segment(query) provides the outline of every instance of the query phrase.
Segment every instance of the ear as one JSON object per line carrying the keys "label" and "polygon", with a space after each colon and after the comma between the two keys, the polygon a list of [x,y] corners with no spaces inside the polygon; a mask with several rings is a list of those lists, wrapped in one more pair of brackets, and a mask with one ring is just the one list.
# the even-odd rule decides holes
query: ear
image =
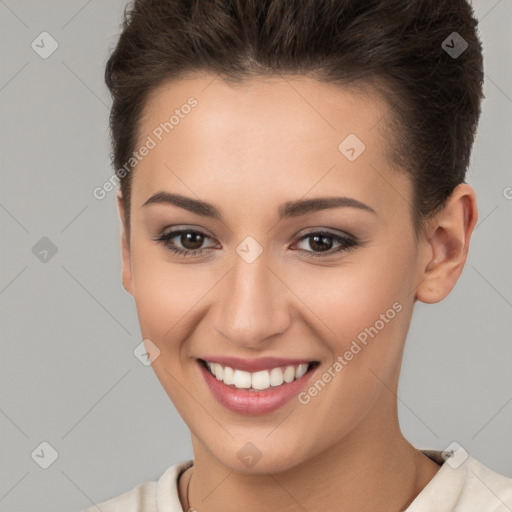
{"label": "ear", "polygon": [[133,285],[131,265],[131,253],[126,230],[125,205],[121,193],[118,191],[117,198],[117,202],[121,223],[121,244],[122,266],[122,282],[123,286],[127,292],[133,295]]}
{"label": "ear", "polygon": [[425,255],[424,268],[420,277],[420,283],[416,292],[416,298],[425,303],[436,303],[442,300],[450,293],[458,279],[466,262],[470,238],[476,224],[478,214],[474,190],[468,184],[460,184],[453,191],[442,210],[434,218],[429,221],[422,240],[423,251]]}

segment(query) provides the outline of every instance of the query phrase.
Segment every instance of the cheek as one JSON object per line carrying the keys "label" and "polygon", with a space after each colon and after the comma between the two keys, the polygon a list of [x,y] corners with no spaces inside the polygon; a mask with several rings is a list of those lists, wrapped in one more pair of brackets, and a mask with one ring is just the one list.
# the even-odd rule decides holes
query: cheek
{"label": "cheek", "polygon": [[195,315],[202,298],[207,294],[213,283],[209,284],[208,271],[199,271],[195,265],[176,265],[166,260],[165,254],[158,249],[144,247],[139,249],[135,248],[132,259],[132,269],[136,307],[143,336],[151,339],[158,345],[172,346],[172,339],[183,337],[185,327],[191,324],[191,318]]}
{"label": "cheek", "polygon": [[327,362],[324,378],[329,381],[319,399],[313,398],[319,417],[327,413],[333,422],[349,430],[375,402],[383,390],[383,382],[389,383],[399,366],[414,302],[414,294],[410,292],[414,287],[415,250],[413,243],[376,245],[346,259],[346,264],[314,274],[303,272],[302,278],[296,275],[293,282],[300,283],[300,288],[295,291],[323,322],[315,321],[321,330],[324,345],[328,350],[331,360]]}
{"label": "cheek", "polygon": [[328,329],[320,326],[323,336],[322,340],[331,355],[318,377],[324,384],[314,381],[301,398],[305,408],[315,419],[307,420],[318,423],[316,428],[311,427],[311,432],[318,432],[317,446],[327,446],[341,435],[351,431],[381,397],[390,404],[395,397],[387,390],[398,370],[412,312],[414,294],[410,294],[413,283],[413,253],[403,250],[387,251],[381,250],[369,255],[362,261],[334,269],[330,274],[320,279],[320,274],[294,281],[301,284],[297,294],[307,303]]}
{"label": "cheek", "polygon": [[413,246],[399,245],[384,245],[365,248],[348,256],[339,266],[330,268],[312,268],[307,271],[297,267],[289,277],[290,281],[294,283],[294,291],[311,309],[324,325],[328,337],[337,340],[333,348],[343,351],[349,348],[345,345],[377,322],[380,328],[385,321],[386,328],[400,318],[396,310],[414,300],[414,262],[415,254]]}

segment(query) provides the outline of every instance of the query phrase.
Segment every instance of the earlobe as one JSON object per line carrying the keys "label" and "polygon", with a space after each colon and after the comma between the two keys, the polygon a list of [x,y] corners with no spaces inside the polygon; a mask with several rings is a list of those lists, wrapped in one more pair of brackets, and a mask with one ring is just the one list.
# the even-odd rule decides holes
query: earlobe
{"label": "earlobe", "polygon": [[448,199],[443,209],[429,223],[428,231],[425,235],[424,246],[428,252],[429,260],[421,274],[416,293],[416,299],[426,303],[436,303],[444,299],[454,287],[463,270],[467,257],[470,239],[477,220],[477,209],[475,193],[468,184],[460,184],[454,190]]}
{"label": "earlobe", "polygon": [[127,237],[126,228],[125,205],[120,191],[117,196],[117,202],[121,225],[121,235],[120,239],[121,245],[122,271],[122,284],[125,290],[133,296],[133,283],[131,265],[131,255],[130,244]]}

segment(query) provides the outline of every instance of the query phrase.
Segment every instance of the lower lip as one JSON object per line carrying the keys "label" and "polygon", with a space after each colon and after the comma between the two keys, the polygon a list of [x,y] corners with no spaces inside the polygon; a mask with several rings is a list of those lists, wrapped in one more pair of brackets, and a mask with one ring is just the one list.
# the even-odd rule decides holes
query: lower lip
{"label": "lower lip", "polygon": [[240,389],[229,386],[224,383],[211,374],[200,361],[196,361],[207,385],[217,401],[228,409],[236,413],[250,415],[255,415],[269,413],[278,409],[294,397],[298,395],[316,369],[310,370],[300,378],[288,383],[275,387],[260,391],[250,391],[246,389]]}

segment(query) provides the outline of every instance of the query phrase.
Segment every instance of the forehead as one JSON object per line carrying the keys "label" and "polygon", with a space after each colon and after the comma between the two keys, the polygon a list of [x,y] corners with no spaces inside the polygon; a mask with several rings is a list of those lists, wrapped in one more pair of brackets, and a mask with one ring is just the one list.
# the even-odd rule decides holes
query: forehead
{"label": "forehead", "polygon": [[[383,179],[403,181],[403,175],[393,172],[389,154],[390,145],[385,120],[389,115],[388,106],[380,96],[369,88],[346,88],[296,76],[251,79],[240,83],[227,83],[213,75],[201,75],[167,83],[151,92],[139,126],[138,148],[151,138],[153,147],[138,165],[133,177],[134,202],[141,204],[149,194],[178,186],[185,192],[187,184],[200,197],[210,197],[221,185],[224,192],[260,194],[282,196],[283,192],[299,197],[311,191],[324,195],[335,187],[343,194],[373,196],[374,201],[383,203],[393,195],[390,190],[383,194]],[[397,187],[408,186],[402,182]]]}
{"label": "forehead", "polygon": [[[193,78],[169,82],[152,91],[147,100],[141,125],[141,136],[157,127],[175,114],[169,139],[177,140],[190,136],[192,131],[195,137],[225,145],[233,141],[244,141],[244,151],[261,150],[261,143],[271,143],[273,151],[280,148],[286,151],[294,140],[323,140],[326,145],[351,133],[374,144],[381,133],[385,123],[375,130],[376,126],[389,114],[386,102],[369,86],[353,85],[349,88],[321,82],[301,76],[275,76],[271,78],[254,78],[239,82],[227,82],[218,77],[210,75],[200,75]],[[186,105],[192,101],[198,104],[191,108]]]}

